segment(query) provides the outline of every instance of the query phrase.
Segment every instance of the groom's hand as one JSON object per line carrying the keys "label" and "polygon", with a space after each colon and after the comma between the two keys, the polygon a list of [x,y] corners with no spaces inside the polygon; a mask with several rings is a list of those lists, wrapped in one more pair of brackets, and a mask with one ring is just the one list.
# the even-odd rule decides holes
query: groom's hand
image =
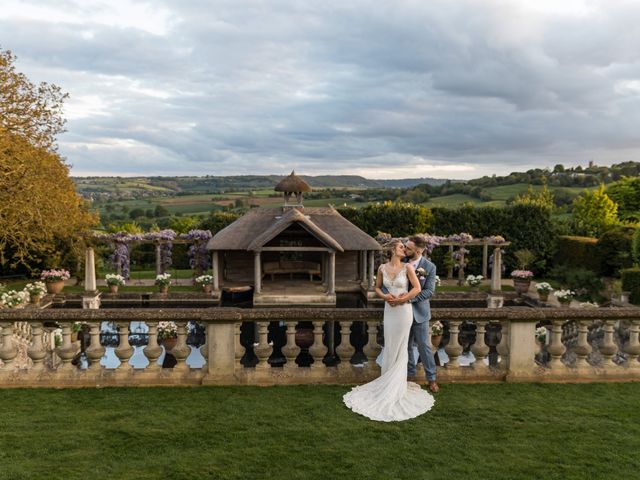
{"label": "groom's hand", "polygon": [[389,301],[389,302],[391,306],[396,306],[401,305],[407,302],[407,301],[408,300],[403,297],[399,297]]}

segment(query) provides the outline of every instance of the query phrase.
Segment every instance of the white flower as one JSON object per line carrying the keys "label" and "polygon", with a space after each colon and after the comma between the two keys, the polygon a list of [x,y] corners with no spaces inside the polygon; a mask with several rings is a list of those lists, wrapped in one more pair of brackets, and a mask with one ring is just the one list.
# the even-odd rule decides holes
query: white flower
{"label": "white flower", "polygon": [[536,290],[539,292],[548,292],[546,293],[553,291],[553,289],[549,283],[545,282],[539,282],[541,283],[536,283]]}
{"label": "white flower", "polygon": [[591,302],[581,302],[579,305],[580,308],[599,308],[599,306],[597,303]]}
{"label": "white flower", "polygon": [[123,276],[116,274],[106,274],[105,277],[106,283],[109,285],[125,286],[125,280]]}
{"label": "white flower", "polygon": [[466,279],[466,283],[471,286],[479,286],[484,278],[482,275],[473,276],[475,275],[468,275]]}
{"label": "white flower", "polygon": [[28,283],[25,287],[24,291],[25,290],[31,295],[35,296],[39,296],[45,293],[46,289],[46,287],[45,283],[40,281],[37,281],[33,283]]}
{"label": "white flower", "polygon": [[441,284],[441,280],[439,276],[437,274],[435,277],[435,284],[436,286],[440,286]]}
{"label": "white flower", "polygon": [[202,285],[213,284],[214,278],[212,275],[204,275],[197,277],[195,280],[196,283]]}
{"label": "white flower", "polygon": [[163,274],[159,274],[156,276],[155,283],[158,285],[169,285],[171,282],[171,274],[169,273],[165,273]]}
{"label": "white flower", "polygon": [[0,306],[8,308],[14,308],[19,307],[27,303],[29,300],[30,295],[28,291],[24,290],[19,291],[13,290],[0,294]]}

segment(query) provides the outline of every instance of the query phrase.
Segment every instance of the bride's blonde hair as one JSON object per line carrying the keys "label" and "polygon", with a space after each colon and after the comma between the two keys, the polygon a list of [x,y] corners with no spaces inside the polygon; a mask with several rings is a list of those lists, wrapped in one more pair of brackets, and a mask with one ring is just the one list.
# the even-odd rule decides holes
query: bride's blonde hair
{"label": "bride's blonde hair", "polygon": [[401,239],[392,239],[383,246],[384,260],[389,261],[393,255],[393,253],[397,245],[403,243]]}

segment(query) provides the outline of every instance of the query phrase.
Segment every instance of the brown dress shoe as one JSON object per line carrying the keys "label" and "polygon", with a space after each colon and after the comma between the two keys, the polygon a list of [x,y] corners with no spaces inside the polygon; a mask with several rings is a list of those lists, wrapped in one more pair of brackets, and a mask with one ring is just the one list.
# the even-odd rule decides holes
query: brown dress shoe
{"label": "brown dress shoe", "polygon": [[429,381],[428,384],[429,390],[434,393],[440,392],[439,391],[439,387],[436,381]]}

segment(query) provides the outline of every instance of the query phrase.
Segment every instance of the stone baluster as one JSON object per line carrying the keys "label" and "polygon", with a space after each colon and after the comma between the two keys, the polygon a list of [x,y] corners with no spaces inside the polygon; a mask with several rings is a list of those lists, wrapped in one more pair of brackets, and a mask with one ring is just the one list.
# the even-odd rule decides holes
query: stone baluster
{"label": "stone baluster", "polygon": [[177,341],[176,345],[171,352],[175,358],[177,363],[174,368],[175,371],[182,370],[182,371],[189,370],[186,360],[191,352],[190,347],[186,344],[187,337],[186,328],[188,321],[176,321],[177,329]]}
{"label": "stone baluster", "polygon": [[471,350],[476,359],[473,365],[474,369],[483,371],[489,368],[484,362],[485,357],[488,355],[490,348],[485,342],[485,334],[487,321],[476,321],[476,339],[471,348]]}
{"label": "stone baluster", "polygon": [[509,336],[510,334],[509,329],[510,325],[509,321],[498,322],[501,324],[501,337],[499,342],[495,349],[500,356],[500,365],[502,369],[508,369],[509,365],[509,343],[510,341]]}
{"label": "stone baluster", "polygon": [[313,345],[309,348],[309,352],[312,356],[314,360],[313,365],[312,363],[311,368],[316,369],[322,368],[324,366],[323,359],[326,354],[328,350],[322,341],[323,329],[324,321],[314,321],[313,323],[314,327],[313,331],[314,337],[314,341]]}
{"label": "stone baluster", "polygon": [[118,357],[121,363],[117,368],[119,370],[131,370],[132,368],[128,361],[131,357],[133,355],[134,349],[129,342],[129,321],[117,321],[119,340],[119,345],[114,351],[115,355]]}
{"label": "stone baluster", "polygon": [[254,347],[254,352],[258,358],[258,364],[256,365],[256,369],[261,370],[266,370],[270,368],[268,360],[272,353],[273,349],[272,345],[269,345],[268,340],[268,330],[269,322],[265,321],[257,322],[258,326],[258,334],[259,336],[258,345]]}
{"label": "stone baluster", "polygon": [[554,370],[560,369],[563,365],[561,361],[561,357],[566,352],[566,348],[562,342],[562,326],[564,322],[563,320],[554,319],[552,322],[551,334],[551,343],[547,349],[551,356],[551,359],[549,363],[549,367]]}
{"label": "stone baluster", "polygon": [[368,331],[368,341],[363,350],[364,353],[367,357],[367,369],[371,371],[376,372],[380,370],[380,366],[375,362],[381,351],[381,347],[377,341],[377,333],[379,328],[380,322],[376,321],[367,321]]}
{"label": "stone baluster", "polygon": [[157,363],[159,358],[162,354],[162,347],[158,343],[158,321],[146,321],[148,328],[148,341],[147,346],[144,347],[143,352],[149,363],[148,369],[154,371],[161,370],[161,365]]}
{"label": "stone baluster", "polygon": [[603,358],[602,368],[606,368],[617,367],[617,366],[612,360],[613,356],[618,352],[618,348],[613,339],[614,328],[615,320],[606,320],[603,327],[604,333],[604,341],[602,347],[600,347],[600,352]]}
{"label": "stone baluster", "polygon": [[350,361],[355,352],[355,348],[351,344],[350,340],[351,326],[353,322],[347,321],[342,321],[340,324],[340,329],[341,341],[340,345],[335,349],[340,359],[339,369],[343,370],[352,368],[351,367]]}
{"label": "stone baluster", "polygon": [[33,363],[33,371],[40,371],[44,369],[44,359],[47,354],[43,344],[43,324],[40,322],[35,322],[32,326],[32,342],[27,351],[27,354]]}
{"label": "stone baluster", "polygon": [[234,323],[234,335],[235,343],[234,350],[235,362],[237,366],[242,367],[241,360],[245,353],[245,349],[242,345],[241,340],[241,322]]}
{"label": "stone baluster", "polygon": [[458,334],[459,336],[459,328],[462,322],[458,320],[450,320],[449,323],[450,333],[450,337],[449,341],[445,347],[445,351],[449,357],[449,361],[446,366],[448,370],[451,368],[456,369],[460,367],[458,359],[463,352],[463,348],[459,341]]}
{"label": "stone baluster", "polygon": [[590,367],[589,363],[587,362],[587,358],[592,349],[591,348],[588,342],[588,326],[593,322],[590,320],[581,320],[578,322],[578,337],[577,344],[574,350],[576,354],[576,360],[575,367],[578,369],[586,369]]}
{"label": "stone baluster", "polygon": [[628,360],[627,364],[629,368],[636,369],[640,369],[640,362],[638,362],[638,357],[640,354],[640,344],[639,340],[640,326],[640,320],[630,320],[630,326],[629,328],[630,336],[628,344],[624,347],[624,352],[628,354]]}
{"label": "stone baluster", "polygon": [[17,355],[18,354],[18,350],[13,340],[13,323],[4,321],[0,323],[2,341],[0,345],[0,358],[4,363],[4,370],[8,371],[12,368],[11,364]]}
{"label": "stone baluster", "polygon": [[64,322],[62,325],[62,345],[54,350],[62,362],[59,370],[72,370],[73,368],[71,363],[76,352],[76,348],[71,341],[71,322]]}
{"label": "stone baluster", "polygon": [[295,361],[300,352],[300,347],[296,343],[295,339],[297,322],[293,321],[294,322],[286,322],[286,331],[287,341],[286,345],[282,349],[282,353],[286,356],[287,361],[284,367],[287,369],[296,368],[297,366]]}

